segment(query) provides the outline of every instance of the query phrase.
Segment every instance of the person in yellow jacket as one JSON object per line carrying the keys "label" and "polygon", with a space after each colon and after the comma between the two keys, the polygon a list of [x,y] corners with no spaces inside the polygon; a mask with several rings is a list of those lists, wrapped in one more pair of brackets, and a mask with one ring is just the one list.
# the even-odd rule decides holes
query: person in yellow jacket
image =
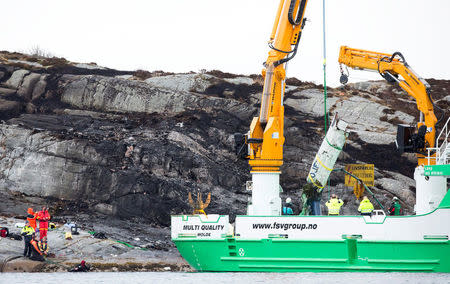
{"label": "person in yellow jacket", "polygon": [[331,197],[331,199],[325,203],[325,204],[328,209],[328,215],[332,215],[336,216],[339,215],[341,206],[345,203],[334,194],[332,194]]}
{"label": "person in yellow jacket", "polygon": [[362,201],[360,203],[358,210],[361,214],[362,215],[364,215],[371,216],[374,209],[374,207],[372,203],[370,201],[367,196],[364,196]]}
{"label": "person in yellow jacket", "polygon": [[32,236],[34,235],[35,231],[30,225],[29,221],[26,221],[25,226],[22,228],[21,233],[21,234],[24,238],[24,246],[25,244],[23,256],[26,257],[30,257],[32,252],[32,248],[31,244]]}

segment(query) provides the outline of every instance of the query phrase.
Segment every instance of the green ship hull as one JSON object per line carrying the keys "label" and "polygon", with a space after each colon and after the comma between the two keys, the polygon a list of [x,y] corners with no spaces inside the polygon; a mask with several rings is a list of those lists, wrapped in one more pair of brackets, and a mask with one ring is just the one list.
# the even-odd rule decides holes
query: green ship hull
{"label": "green ship hull", "polygon": [[344,239],[340,241],[299,240],[279,239],[242,240],[235,238],[228,238],[216,240],[205,240],[173,239],[180,253],[191,266],[199,271],[230,271],[263,272],[307,272],[356,271],[354,272],[371,271],[436,272],[450,272],[450,241],[433,239],[420,241],[401,242],[397,241],[367,241],[356,239]]}
{"label": "green ship hull", "polygon": [[[335,225],[328,232],[343,230],[358,232],[358,228],[365,228],[365,233],[331,238],[312,238],[308,239],[291,237],[284,234],[270,234],[260,238],[249,238],[242,235],[234,236],[224,234],[209,238],[203,238],[195,234],[176,233],[182,229],[190,229],[184,225],[194,221],[200,222],[190,228],[216,229],[224,227],[219,225],[228,222],[228,218],[222,220],[222,216],[215,219],[196,216],[173,217],[172,238],[183,258],[198,271],[286,272],[322,272],[351,271],[355,272],[370,271],[386,272],[390,271],[407,272],[450,272],[450,222],[450,192],[447,192],[439,207],[432,212],[423,215],[386,217],[379,222],[369,222],[361,217],[353,216],[331,217],[267,217],[237,216],[235,222],[245,223],[248,218],[262,220],[293,220],[316,220],[317,230],[321,229],[319,236],[326,234],[326,223]],[[384,237],[371,239],[364,238],[377,233],[382,233]],[[314,234],[314,230],[303,229],[300,234]],[[346,229],[342,229],[348,223],[355,224]],[[397,236],[396,240],[388,240],[389,236]],[[246,232],[242,226],[237,226],[241,232]],[[175,227],[177,217],[180,227]],[[290,230],[291,235],[296,233]]]}

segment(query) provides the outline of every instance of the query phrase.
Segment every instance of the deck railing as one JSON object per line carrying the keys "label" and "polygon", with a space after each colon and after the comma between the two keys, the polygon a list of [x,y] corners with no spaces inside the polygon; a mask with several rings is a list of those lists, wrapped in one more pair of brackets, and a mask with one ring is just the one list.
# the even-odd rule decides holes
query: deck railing
{"label": "deck railing", "polygon": [[[450,131],[450,117],[449,117],[441,131],[436,140],[436,147],[434,148],[428,148],[428,155],[427,159],[428,161],[428,165],[430,165],[430,161],[435,159],[436,160],[436,164],[449,164],[450,162],[450,145],[449,141]],[[434,155],[431,153],[435,152],[436,154]],[[441,141],[441,145],[439,145],[440,140]]]}

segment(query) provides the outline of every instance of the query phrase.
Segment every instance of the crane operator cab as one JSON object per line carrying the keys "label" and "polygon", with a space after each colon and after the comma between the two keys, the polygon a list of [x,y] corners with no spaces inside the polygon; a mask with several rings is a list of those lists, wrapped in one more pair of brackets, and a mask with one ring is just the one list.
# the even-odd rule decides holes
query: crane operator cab
{"label": "crane operator cab", "polygon": [[419,127],[417,133],[415,128],[417,127],[403,124],[399,124],[397,127],[397,135],[395,143],[398,151],[401,153],[417,153],[426,154],[426,148],[428,148],[425,138],[427,131],[427,126],[423,125]]}

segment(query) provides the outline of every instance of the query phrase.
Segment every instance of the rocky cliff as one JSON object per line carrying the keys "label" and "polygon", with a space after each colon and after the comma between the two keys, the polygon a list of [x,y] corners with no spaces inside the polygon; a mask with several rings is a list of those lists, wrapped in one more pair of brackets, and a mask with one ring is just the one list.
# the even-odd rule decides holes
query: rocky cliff
{"label": "rocky cliff", "polygon": [[[57,58],[37,58],[15,53],[2,52],[0,59],[0,195],[7,201],[0,205],[0,212],[17,214],[25,205],[20,205],[23,201],[39,204],[49,203],[55,213],[64,214],[82,212],[95,216],[114,216],[120,218],[133,218],[157,225],[167,226],[170,222],[170,215],[190,212],[187,200],[188,192],[212,192],[212,203],[206,211],[232,215],[245,213],[248,194],[243,187],[250,178],[246,161],[237,159],[234,153],[233,133],[247,131],[251,119],[258,111],[262,80],[260,76],[242,76],[215,71],[199,73],[175,74],[142,71],[130,72],[107,69],[91,64],[76,64]],[[342,166],[347,163],[375,163],[376,177],[374,192],[386,206],[394,195],[399,197],[407,211],[411,212],[414,201],[414,156],[397,154],[393,144],[397,123],[413,124],[418,116],[414,101],[399,88],[380,81],[353,84],[342,88],[330,89],[327,105],[330,116],[338,115],[349,123],[352,132],[337,165]],[[281,182],[284,197],[290,196],[299,205],[299,195],[311,163],[324,135],[323,93],[320,86],[290,78],[287,82],[285,101],[286,115],[286,135],[285,160]],[[339,194],[347,204],[343,213],[354,214],[357,204],[351,189],[343,186],[343,175],[332,175],[330,191]],[[450,101],[449,91],[450,81],[430,79],[431,95],[442,109],[449,109]]]}

